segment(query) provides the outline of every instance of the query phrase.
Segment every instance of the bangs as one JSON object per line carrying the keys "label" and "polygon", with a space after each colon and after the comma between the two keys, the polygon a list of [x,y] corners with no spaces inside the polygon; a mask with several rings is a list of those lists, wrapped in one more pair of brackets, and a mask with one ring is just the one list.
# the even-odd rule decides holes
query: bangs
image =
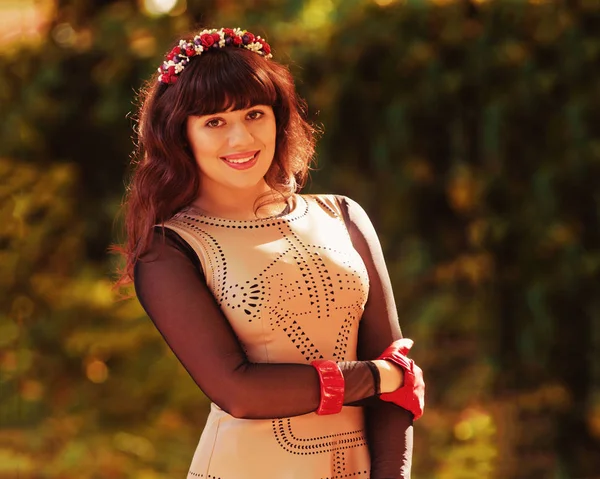
{"label": "bangs", "polygon": [[186,97],[181,99],[186,106],[187,114],[198,116],[208,115],[224,111],[246,109],[258,104],[273,106],[279,101],[277,90],[265,66],[267,60],[255,53],[242,49],[221,49],[207,52],[193,59],[181,75],[180,82],[186,84],[180,93]]}

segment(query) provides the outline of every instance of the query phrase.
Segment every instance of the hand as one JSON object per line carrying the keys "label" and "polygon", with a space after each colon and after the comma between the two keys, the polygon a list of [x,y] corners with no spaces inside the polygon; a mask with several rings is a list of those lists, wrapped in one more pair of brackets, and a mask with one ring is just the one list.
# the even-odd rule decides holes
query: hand
{"label": "hand", "polygon": [[402,386],[393,392],[381,394],[379,399],[393,403],[413,413],[415,421],[422,416],[424,407],[425,385],[423,378],[423,372],[407,355],[414,342],[407,338],[402,338],[392,343],[377,359],[382,359],[390,361],[404,369],[404,382]]}

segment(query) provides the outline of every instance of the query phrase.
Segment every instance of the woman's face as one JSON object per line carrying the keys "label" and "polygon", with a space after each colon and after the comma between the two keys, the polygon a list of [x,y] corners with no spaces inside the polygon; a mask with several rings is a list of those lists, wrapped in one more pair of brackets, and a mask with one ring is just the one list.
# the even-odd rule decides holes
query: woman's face
{"label": "woman's face", "polygon": [[187,137],[200,171],[200,185],[203,191],[212,188],[216,190],[231,189],[246,189],[256,187],[263,179],[273,160],[276,142],[276,123],[272,106],[256,105],[251,108],[224,112],[203,116],[189,116],[187,123]]}

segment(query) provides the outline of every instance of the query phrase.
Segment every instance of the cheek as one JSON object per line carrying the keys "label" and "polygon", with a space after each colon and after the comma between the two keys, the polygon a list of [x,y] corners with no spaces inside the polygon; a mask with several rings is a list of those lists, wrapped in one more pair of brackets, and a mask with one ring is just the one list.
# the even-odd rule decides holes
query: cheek
{"label": "cheek", "polygon": [[191,152],[198,158],[208,156],[214,156],[219,148],[220,141],[218,137],[214,135],[209,135],[196,132],[194,135],[188,137]]}

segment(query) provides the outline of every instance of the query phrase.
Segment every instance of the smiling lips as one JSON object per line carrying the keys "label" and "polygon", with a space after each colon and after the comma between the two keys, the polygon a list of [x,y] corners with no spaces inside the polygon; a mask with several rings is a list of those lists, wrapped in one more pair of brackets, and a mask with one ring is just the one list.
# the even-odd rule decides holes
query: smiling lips
{"label": "smiling lips", "polygon": [[260,150],[254,150],[256,151],[251,151],[234,154],[221,157],[222,160],[230,167],[238,170],[242,170],[250,168],[256,164],[258,157],[260,153]]}

